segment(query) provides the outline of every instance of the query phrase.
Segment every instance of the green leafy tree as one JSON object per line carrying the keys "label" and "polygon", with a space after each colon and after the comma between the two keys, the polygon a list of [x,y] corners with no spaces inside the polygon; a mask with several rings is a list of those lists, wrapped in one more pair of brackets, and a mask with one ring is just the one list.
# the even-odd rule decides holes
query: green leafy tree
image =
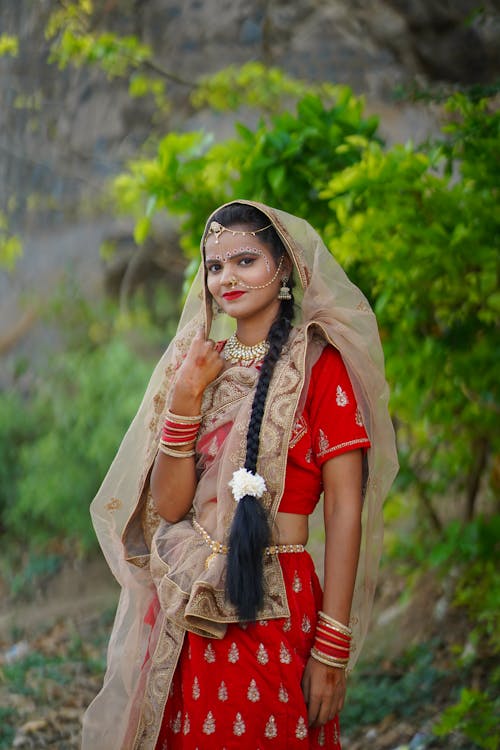
{"label": "green leafy tree", "polygon": [[[397,146],[387,151],[371,143],[359,163],[332,178],[321,195],[328,200],[334,218],[324,228],[331,249],[372,299],[383,334],[389,379],[393,387],[393,407],[399,428],[399,443],[403,466],[402,481],[416,489],[437,529],[443,526],[431,497],[464,494],[463,518],[472,519],[481,483],[499,449],[497,429],[499,407],[497,370],[500,297],[498,290],[498,261],[500,246],[497,175],[499,166],[500,113],[487,110],[486,101],[475,105],[460,97],[449,103],[458,120],[447,128],[453,140],[426,150]],[[443,172],[445,158],[449,169]]]}
{"label": "green leafy tree", "polygon": [[190,258],[197,258],[199,239],[206,217],[216,205],[237,196],[251,198],[286,207],[290,211],[306,216],[318,227],[324,226],[329,212],[327,202],[319,193],[332,175],[359,161],[367,143],[376,138],[377,118],[363,116],[363,102],[354,96],[348,87],[329,87],[328,96],[334,103],[324,102],[319,94],[306,94],[298,100],[295,113],[287,112],[261,119],[254,130],[238,122],[234,138],[215,144],[212,136],[202,132],[170,133],[161,140],[155,156],[136,159],[128,165],[128,170],[114,180],[114,194],[120,210],[135,214],[137,218],[135,237],[138,243],[146,240],[154,213],[163,210],[182,216],[181,242]]}

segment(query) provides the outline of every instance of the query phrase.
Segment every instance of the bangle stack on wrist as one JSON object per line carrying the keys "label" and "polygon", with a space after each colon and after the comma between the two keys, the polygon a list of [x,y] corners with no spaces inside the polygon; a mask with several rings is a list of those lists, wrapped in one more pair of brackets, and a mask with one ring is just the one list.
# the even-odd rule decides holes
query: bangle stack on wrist
{"label": "bangle stack on wrist", "polygon": [[311,656],[320,662],[328,666],[339,668],[346,669],[349,660],[350,646],[352,633],[350,628],[337,621],[321,611],[319,611],[316,629],[316,635],[314,644],[311,650]]}
{"label": "bangle stack on wrist", "polygon": [[159,447],[159,451],[169,456],[180,458],[191,457],[195,455],[195,450],[183,450],[179,448],[193,444],[196,440],[201,422],[201,415],[191,416],[184,416],[175,414],[168,409],[167,412],[161,436]]}

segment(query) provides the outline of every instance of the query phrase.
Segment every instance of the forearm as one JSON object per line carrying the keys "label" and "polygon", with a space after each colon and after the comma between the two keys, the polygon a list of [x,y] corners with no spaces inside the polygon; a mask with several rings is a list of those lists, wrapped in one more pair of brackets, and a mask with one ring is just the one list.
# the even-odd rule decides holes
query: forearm
{"label": "forearm", "polygon": [[[170,522],[176,522],[182,519],[191,507],[197,484],[197,479],[195,467],[195,456],[171,456],[159,451],[155,460],[150,481],[151,491],[156,510],[164,519]],[[181,386],[174,388],[170,409],[173,414],[187,417],[199,415],[201,407],[201,396],[189,394]],[[194,441],[175,450],[179,453],[184,452],[190,454],[195,449]]]}
{"label": "forearm", "polygon": [[191,508],[197,484],[194,457],[178,458],[171,457],[159,452],[156,457],[151,476],[150,485],[155,508],[161,517],[168,521],[173,523],[182,519]]}
{"label": "forearm", "polygon": [[361,503],[362,461],[360,450],[337,456],[324,466],[324,484],[325,490],[324,503],[325,541],[324,581],[324,597],[323,610],[337,621],[347,625],[349,620],[359,556],[361,537]]}
{"label": "forearm", "polygon": [[361,529],[360,514],[356,507],[347,507],[343,505],[335,505],[325,522],[324,594],[323,609],[326,613],[343,624],[348,624],[350,615],[355,581],[358,562],[361,537]]}

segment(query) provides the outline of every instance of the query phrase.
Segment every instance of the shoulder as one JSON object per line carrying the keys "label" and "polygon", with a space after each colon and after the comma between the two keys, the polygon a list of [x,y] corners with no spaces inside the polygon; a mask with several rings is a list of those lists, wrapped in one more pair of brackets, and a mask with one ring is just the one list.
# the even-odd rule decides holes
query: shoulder
{"label": "shoulder", "polygon": [[318,359],[312,369],[312,376],[314,380],[326,377],[332,377],[340,372],[345,372],[345,367],[340,352],[330,344],[326,343]]}

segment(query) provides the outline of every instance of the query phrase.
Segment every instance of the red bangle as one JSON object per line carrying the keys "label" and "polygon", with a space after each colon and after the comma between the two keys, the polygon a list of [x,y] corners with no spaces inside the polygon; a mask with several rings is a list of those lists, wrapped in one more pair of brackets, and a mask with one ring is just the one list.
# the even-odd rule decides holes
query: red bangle
{"label": "red bangle", "polygon": [[170,412],[165,419],[161,435],[161,444],[165,446],[185,446],[196,441],[200,425],[201,419],[197,417],[191,418],[189,422],[182,421],[183,418],[179,418],[179,422]]}

